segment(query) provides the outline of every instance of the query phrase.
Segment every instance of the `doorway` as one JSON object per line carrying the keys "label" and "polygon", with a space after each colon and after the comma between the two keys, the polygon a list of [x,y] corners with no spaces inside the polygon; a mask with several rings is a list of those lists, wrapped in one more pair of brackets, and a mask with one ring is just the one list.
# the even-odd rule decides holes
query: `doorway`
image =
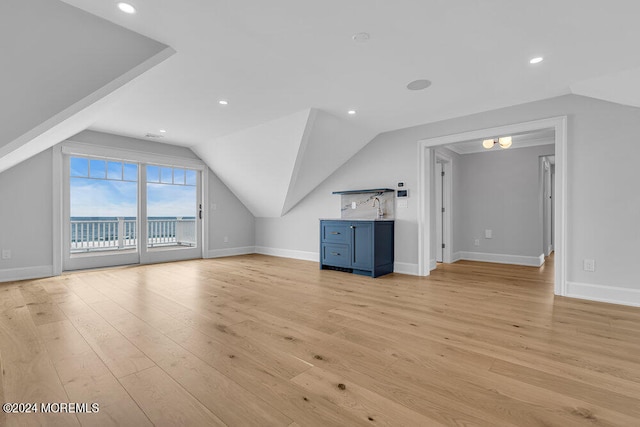
{"label": "doorway", "polygon": [[418,183],[419,201],[418,230],[418,274],[422,276],[430,275],[431,259],[435,259],[435,250],[431,244],[431,233],[435,232],[432,203],[433,187],[433,169],[435,165],[435,147],[470,140],[481,140],[499,135],[507,135],[546,129],[554,129],[555,153],[554,208],[554,226],[555,278],[554,291],[556,295],[566,295],[566,256],[564,252],[566,245],[566,182],[567,120],[566,116],[551,118],[466,132],[422,140],[418,141],[419,175]]}
{"label": "doorway", "polygon": [[143,263],[150,263],[189,259],[202,257],[203,252],[202,201],[202,171],[194,168],[159,164],[153,164],[116,158],[74,154],[63,156],[63,245],[62,270],[73,270]]}

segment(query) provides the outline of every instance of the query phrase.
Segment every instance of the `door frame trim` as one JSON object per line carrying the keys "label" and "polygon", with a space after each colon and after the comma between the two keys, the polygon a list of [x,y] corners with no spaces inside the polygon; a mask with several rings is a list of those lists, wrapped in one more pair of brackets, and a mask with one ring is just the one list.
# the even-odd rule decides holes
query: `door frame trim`
{"label": "door frame trim", "polygon": [[74,141],[70,139],[53,147],[52,159],[53,163],[52,192],[53,197],[52,234],[53,276],[60,276],[63,271],[64,249],[64,189],[65,180],[64,175],[64,156],[74,155],[106,158],[145,164],[150,163],[156,165],[189,168],[199,170],[201,178],[201,196],[203,217],[202,221],[200,257],[205,258],[209,251],[209,222],[208,218],[209,194],[209,169],[205,163],[199,159],[165,155],[143,151],[108,147],[89,143]]}
{"label": "door frame trim", "polygon": [[443,215],[443,238],[445,245],[443,253],[443,263],[452,263],[452,245],[453,241],[452,224],[452,208],[453,188],[452,184],[453,174],[453,158],[437,150],[435,152],[435,157],[436,161],[439,159],[443,160],[443,166],[445,174],[443,189],[443,206],[445,209],[445,215]]}
{"label": "door frame trim", "polygon": [[432,171],[435,160],[434,149],[439,146],[474,139],[481,140],[485,138],[508,134],[553,128],[555,132],[555,154],[556,158],[555,183],[555,196],[554,217],[556,230],[554,243],[555,261],[554,294],[559,295],[567,295],[566,270],[567,252],[567,116],[558,116],[549,118],[464,132],[455,134],[423,139],[418,141],[418,192],[419,196],[418,217],[418,263],[420,276],[426,276],[430,275],[429,264],[431,257],[431,230],[432,214],[431,210],[432,178]]}

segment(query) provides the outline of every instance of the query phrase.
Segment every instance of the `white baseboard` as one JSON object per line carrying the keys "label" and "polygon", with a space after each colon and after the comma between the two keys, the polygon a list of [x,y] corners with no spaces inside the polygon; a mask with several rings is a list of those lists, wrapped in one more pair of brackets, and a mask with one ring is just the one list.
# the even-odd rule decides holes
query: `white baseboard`
{"label": "white baseboard", "polygon": [[540,254],[539,256],[524,256],[488,253],[472,252],[461,251],[455,254],[454,258],[458,256],[460,257],[457,259],[497,263],[529,266],[540,267],[544,262],[544,254]]}
{"label": "white baseboard", "polygon": [[319,262],[319,252],[315,252],[294,250],[255,246],[255,253],[273,256],[288,258]]}
{"label": "white baseboard", "polygon": [[394,273],[397,273],[418,276],[419,274],[419,269],[418,264],[395,262],[394,263]]}
{"label": "white baseboard", "polygon": [[5,282],[23,280],[34,279],[53,276],[53,265],[46,265],[44,266],[38,266],[19,268],[0,269],[0,282]]}
{"label": "white baseboard", "polygon": [[640,289],[622,288],[618,287],[590,284],[571,282],[567,282],[567,297],[577,298],[595,301],[631,306],[640,307]]}
{"label": "white baseboard", "polygon": [[454,263],[458,261],[463,259],[461,253],[462,252],[456,252],[452,254],[452,257],[451,262]]}
{"label": "white baseboard", "polygon": [[429,270],[431,271],[435,270],[437,266],[437,262],[435,258],[433,259],[431,259],[429,263]]}
{"label": "white baseboard", "polygon": [[215,258],[231,256],[243,255],[248,254],[252,254],[256,252],[254,246],[248,246],[244,247],[228,248],[221,249],[217,249],[209,250],[206,255],[206,258]]}

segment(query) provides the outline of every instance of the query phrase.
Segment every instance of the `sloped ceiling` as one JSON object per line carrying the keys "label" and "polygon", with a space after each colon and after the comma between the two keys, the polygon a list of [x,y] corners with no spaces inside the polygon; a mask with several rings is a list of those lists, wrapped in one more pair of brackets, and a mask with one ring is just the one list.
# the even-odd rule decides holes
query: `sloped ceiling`
{"label": "sloped ceiling", "polygon": [[[640,55],[634,55],[640,35],[640,4],[637,0],[595,1],[573,0],[510,1],[338,0],[310,1],[288,0],[252,0],[238,1],[196,0],[185,2],[168,0],[132,1],[139,11],[133,16],[120,13],[112,1],[64,0],[69,3],[176,48],[180,53],[161,69],[135,84],[131,91],[91,126],[95,130],[141,138],[147,133],[167,129],[163,142],[192,146],[259,125],[312,107],[342,118],[353,108],[358,114],[349,118],[355,126],[367,128],[376,134],[402,128],[567,94],[574,83],[640,67]],[[428,78],[433,83],[429,89],[415,92],[405,89],[409,81]],[[368,42],[358,43],[351,38],[362,31],[371,34]],[[546,59],[538,65],[529,65],[529,59],[540,54]],[[219,106],[218,99],[228,99],[229,105]]]}
{"label": "sloped ceiling", "polygon": [[99,114],[114,98],[108,96],[138,76],[172,55],[174,51],[167,46],[56,0],[1,0],[0,5],[0,41],[2,60],[0,71],[0,127],[3,131],[0,137],[0,172],[86,128],[96,120]]}
{"label": "sloped ceiling", "polygon": [[640,107],[640,67],[632,69],[610,74],[579,82],[571,85],[571,92],[575,94],[596,98],[608,101],[631,106]]}
{"label": "sloped ceiling", "polygon": [[278,217],[285,214],[334,171],[370,141],[373,136],[371,132],[356,127],[346,121],[316,109],[307,109],[273,121],[205,143],[193,146],[192,150],[211,167],[222,180],[256,217]]}
{"label": "sloped ceiling", "polygon": [[[95,17],[55,0],[3,0],[0,4],[0,40],[8,67],[0,69],[3,99],[0,103],[0,123],[6,131],[0,144],[0,170],[84,128],[138,138],[166,129],[162,142],[192,147],[257,216],[280,216],[287,212],[321,181],[378,133],[571,93],[640,106],[640,55],[634,55],[640,35],[640,2],[633,0],[606,2],[575,0],[540,0],[533,2],[459,0],[455,2],[411,0],[330,0],[310,2],[296,0],[196,1],[138,0],[136,15],[121,14],[114,1],[63,0]],[[174,46],[180,54],[127,85],[123,93],[112,91],[172,53],[166,45]],[[415,79],[430,79],[433,84],[425,91],[408,91],[405,85]],[[364,31],[371,36],[366,42],[354,42],[353,35]],[[530,66],[529,59],[540,54],[546,60]],[[97,110],[108,102],[111,108]],[[358,114],[346,115],[353,108]]]}

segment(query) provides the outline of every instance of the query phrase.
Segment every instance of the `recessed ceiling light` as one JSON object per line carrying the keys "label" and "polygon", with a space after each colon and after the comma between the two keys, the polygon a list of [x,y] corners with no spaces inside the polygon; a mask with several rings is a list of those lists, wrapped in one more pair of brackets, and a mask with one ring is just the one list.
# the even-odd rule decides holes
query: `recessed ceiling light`
{"label": "recessed ceiling light", "polygon": [[159,132],[164,133],[166,133],[166,130],[164,129],[160,129]]}
{"label": "recessed ceiling light", "polygon": [[355,115],[356,113],[356,111],[354,110],[349,110],[347,113],[350,115]]}
{"label": "recessed ceiling light", "polygon": [[353,41],[360,43],[364,43],[368,41],[370,38],[370,34],[365,32],[359,32],[361,33],[357,33],[352,36]]}
{"label": "recessed ceiling light", "polygon": [[536,64],[542,62],[544,58],[542,57],[534,57],[529,61],[531,65],[532,64]]}
{"label": "recessed ceiling light", "polygon": [[136,13],[136,11],[135,7],[130,4],[122,2],[121,2],[117,4],[118,8],[123,12],[128,14],[132,14]]}
{"label": "recessed ceiling light", "polygon": [[418,79],[420,80],[415,80],[407,84],[407,89],[416,91],[425,89],[431,86],[431,81],[424,79]]}
{"label": "recessed ceiling light", "polygon": [[228,101],[224,100],[219,100],[219,104],[222,105],[228,105]]}

